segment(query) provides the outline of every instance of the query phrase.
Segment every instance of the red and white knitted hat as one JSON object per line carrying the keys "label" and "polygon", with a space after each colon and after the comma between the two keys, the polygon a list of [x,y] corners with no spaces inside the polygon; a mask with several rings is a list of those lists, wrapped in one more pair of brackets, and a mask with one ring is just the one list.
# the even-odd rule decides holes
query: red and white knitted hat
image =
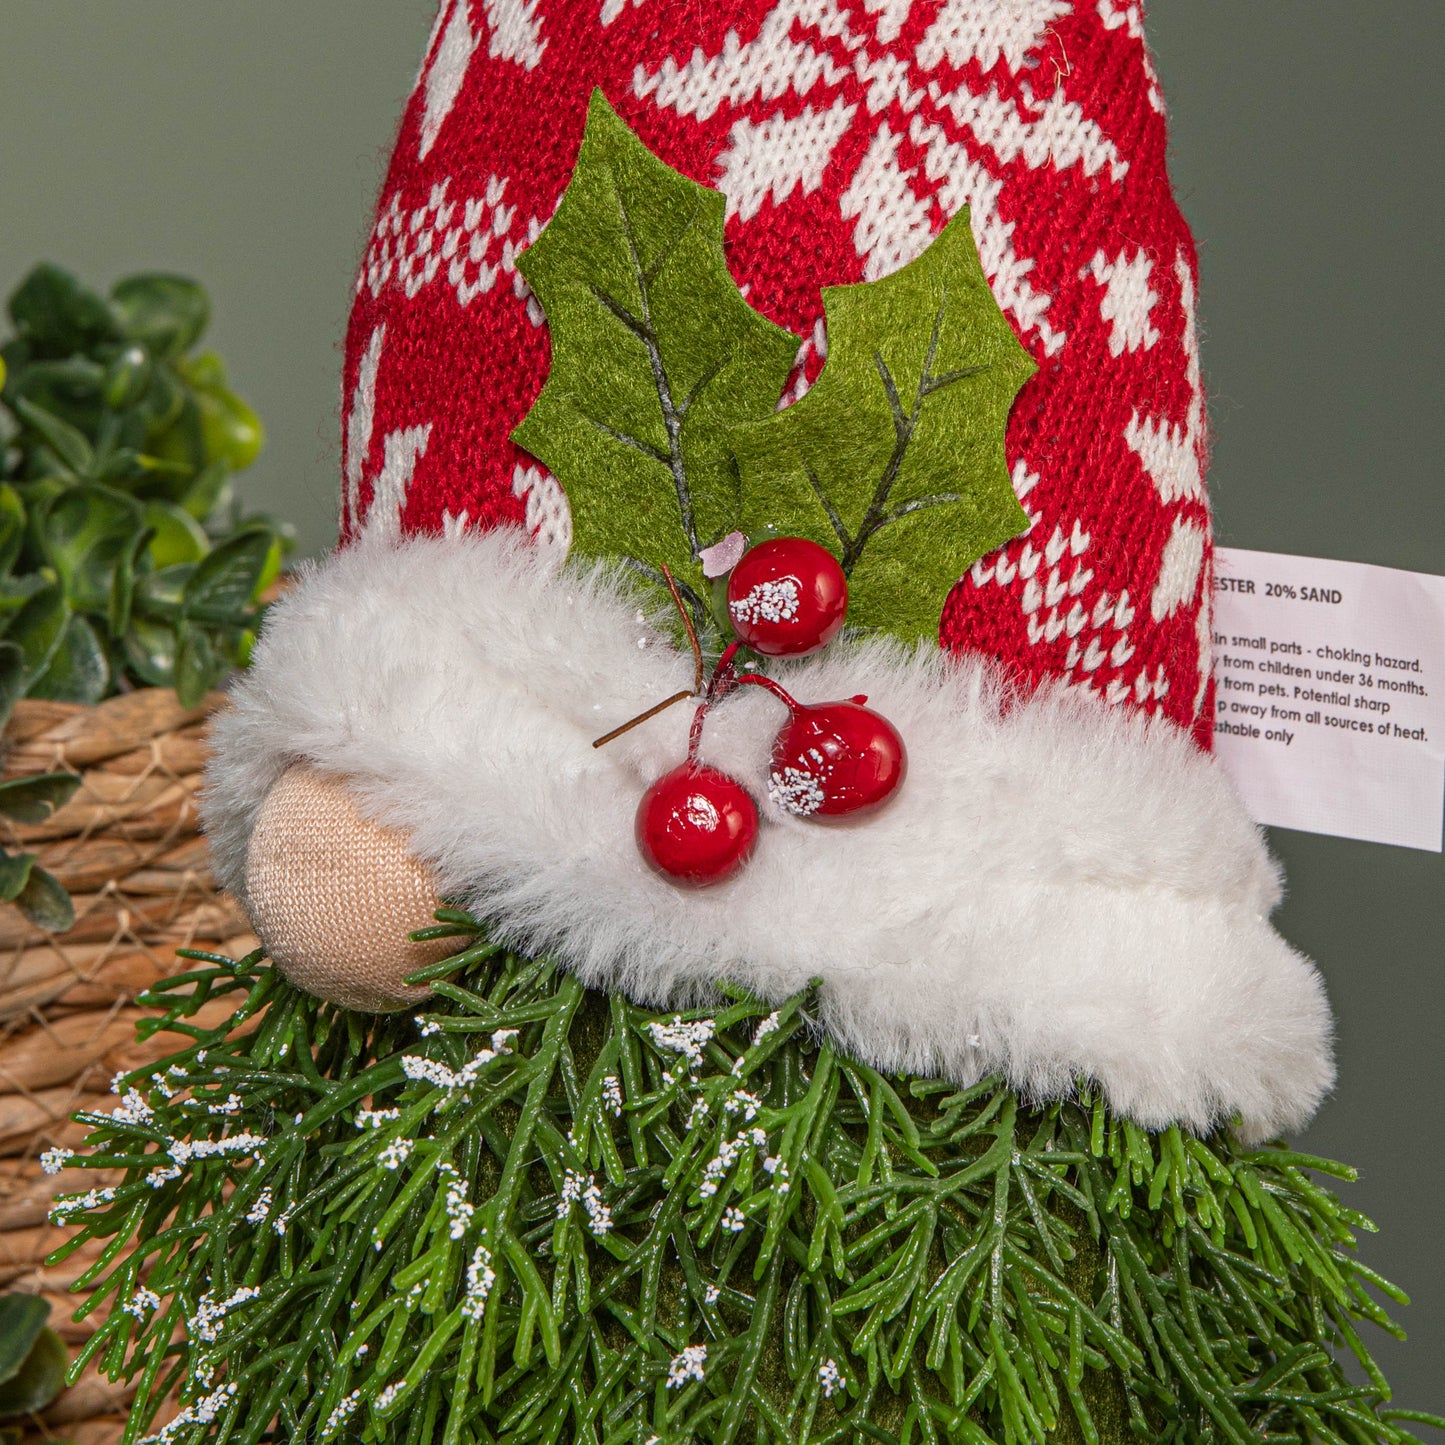
{"label": "red and white knitted hat", "polygon": [[[1208,1125],[1237,1113],[1253,1133],[1302,1124],[1331,1082],[1328,1014],[1316,972],[1270,929],[1279,880],[1258,836],[1211,759],[1210,535],[1192,242],[1165,173],[1166,121],[1137,2],[1107,0],[444,0],[404,119],[358,279],[344,365],[342,545],[274,610],[220,737],[207,811],[220,868],[245,898],[253,831],[275,779],[298,762],[341,779],[366,819],[396,832],[445,894],[484,911],[509,938],[552,952],[589,982],[663,1005],[726,977],[776,998],[820,977],[822,1019],[846,1046],[875,1063],[971,1080],[993,1071],[1044,1097],[1093,1077],[1119,1109],[1146,1123]],[[906,738],[912,771],[896,804],[867,825],[832,831],[773,817],[751,867],[720,890],[684,894],[648,872],[631,846],[638,794],[686,753],[687,719],[678,708],[596,752],[595,735],[691,680],[691,662],[615,575],[563,563],[572,528],[564,487],[511,439],[550,370],[548,320],[515,263],[548,223],[574,171],[594,88],[669,167],[727,196],[726,262],[749,304],[802,340],[792,395],[816,379],[827,351],[821,288],[885,277],[912,261],[965,205],[996,303],[1038,368],[1012,405],[1005,454],[1028,530],[979,560],[938,603],[940,652],[913,655],[867,639],[844,639],[790,673],[790,689],[819,697],[866,691]],[[755,692],[721,715],[704,751],[761,796],[776,718]]]}

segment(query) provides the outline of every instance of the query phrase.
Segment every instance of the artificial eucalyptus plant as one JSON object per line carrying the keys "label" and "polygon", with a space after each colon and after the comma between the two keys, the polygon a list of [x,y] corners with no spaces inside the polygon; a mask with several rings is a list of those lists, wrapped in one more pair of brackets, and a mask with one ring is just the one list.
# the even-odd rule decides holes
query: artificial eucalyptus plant
{"label": "artificial eucalyptus plant", "polygon": [[[261,594],[279,572],[290,534],[267,517],[241,515],[234,501],[230,477],[254,462],[262,443],[262,427],[251,409],[229,387],[223,362],[214,352],[196,350],[211,310],[203,287],[175,275],[139,275],[122,279],[104,297],[54,265],[33,269],[8,299],[13,334],[0,347],[0,726],[22,696],[86,704],[138,686],[173,686],[184,704],[193,705],[249,652]],[[66,892],[26,854],[0,855],[0,899],[15,903],[42,927],[65,928],[72,917]],[[0,816],[36,823],[68,800],[79,780],[62,772],[0,784]]]}
{"label": "artificial eucalyptus plant", "polygon": [[[68,1352],[59,1335],[47,1325],[51,1305],[39,1296],[20,1293],[0,1293],[0,1421],[12,1420],[44,1410],[58,1397],[64,1386]],[[0,1445],[19,1436],[0,1424]]]}

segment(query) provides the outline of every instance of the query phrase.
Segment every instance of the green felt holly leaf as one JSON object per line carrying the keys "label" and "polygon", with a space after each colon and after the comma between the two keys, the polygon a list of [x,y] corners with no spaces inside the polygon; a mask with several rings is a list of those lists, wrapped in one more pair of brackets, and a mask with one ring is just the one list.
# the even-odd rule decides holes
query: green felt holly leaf
{"label": "green felt holly leaf", "polygon": [[696,552],[736,523],[738,495],[729,437],[734,426],[772,413],[796,355],[798,339],[761,316],[744,301],[727,268],[723,250],[724,196],[679,175],[649,151],[596,91],[574,174],[554,218],[517,264],[548,316],[552,368],[544,389],[512,438],[546,465],[562,482],[571,505],[575,548],[584,555],[622,557],[697,578]]}
{"label": "green felt holly leaf", "polygon": [[824,369],[808,394],[788,409],[733,430],[741,476],[741,525],[749,533],[769,528],[811,538],[836,552],[850,578],[849,623],[914,639],[935,634],[946,595],[974,561],[1028,527],[1010,483],[1004,448],[1005,425],[1014,397],[1035,369],[994,300],[984,276],[965,210],[956,215],[920,257],[893,274],[874,282],[823,289],[829,348]]}

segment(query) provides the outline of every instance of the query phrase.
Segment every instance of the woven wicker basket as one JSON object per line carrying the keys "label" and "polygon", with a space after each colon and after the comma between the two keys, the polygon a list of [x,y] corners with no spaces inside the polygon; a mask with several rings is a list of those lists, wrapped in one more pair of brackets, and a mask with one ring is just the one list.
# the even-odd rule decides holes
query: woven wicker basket
{"label": "woven wicker basket", "polygon": [[[46,1221],[50,1202],[57,1195],[111,1182],[90,1171],[44,1175],[38,1157],[50,1145],[76,1145],[84,1131],[69,1120],[76,1110],[110,1106],[110,1078],[172,1051],[176,1041],[164,1035],[143,1046],[135,1042],[136,994],[180,967],[175,950],[195,946],[239,957],[257,946],[243,915],[213,884],[199,832],[195,796],[205,755],[207,719],[221,701],[220,693],[187,710],[170,690],[149,689],[118,696],[94,707],[29,700],[19,702],[1,740],[5,779],[65,768],[84,779],[70,802],[42,825],[0,827],[6,846],[28,850],[68,888],[76,905],[76,925],[64,935],[45,934],[9,905],[0,904],[0,1289],[42,1293],[52,1304],[51,1323],[74,1349],[98,1327],[103,1314],[76,1326],[69,1319],[79,1300],[66,1292],[99,1252],[84,1248],[54,1269],[43,1261],[65,1236]],[[123,1429],[127,1392],[92,1373],[63,1395],[25,1437],[108,1445]],[[232,1006],[219,1000],[206,1021],[217,1022]]]}

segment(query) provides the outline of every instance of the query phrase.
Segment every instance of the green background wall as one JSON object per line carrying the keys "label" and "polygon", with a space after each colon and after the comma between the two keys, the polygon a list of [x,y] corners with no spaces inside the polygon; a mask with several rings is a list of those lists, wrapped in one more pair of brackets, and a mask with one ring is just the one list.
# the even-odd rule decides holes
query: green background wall
{"label": "green background wall", "polygon": [[[1215,436],[1212,484],[1222,542],[1445,573],[1445,491],[1439,474],[1442,356],[1441,213],[1445,4],[1440,0],[1155,0],[1150,26],[1171,110],[1175,180],[1201,245],[1204,354]],[[270,446],[245,485],[254,501],[296,520],[309,551],[331,543],[336,508],[339,350],[354,270],[400,107],[411,86],[434,11],[429,0],[4,0],[0,5],[0,291],[7,293],[35,258],[49,257],[100,283],[134,269],[176,269],[204,280],[215,296],[214,340],[269,427]],[[1445,863],[1441,856],[1278,831],[1273,839],[1291,878],[1281,926],[1325,970],[1338,1018],[1341,1083],[1302,1145],[1355,1163],[1363,1176],[1347,1198],[1383,1225],[1364,1257],[1413,1292],[1408,1345],[1378,1342],[1401,1404],[1445,1410],[1445,1047]]]}

